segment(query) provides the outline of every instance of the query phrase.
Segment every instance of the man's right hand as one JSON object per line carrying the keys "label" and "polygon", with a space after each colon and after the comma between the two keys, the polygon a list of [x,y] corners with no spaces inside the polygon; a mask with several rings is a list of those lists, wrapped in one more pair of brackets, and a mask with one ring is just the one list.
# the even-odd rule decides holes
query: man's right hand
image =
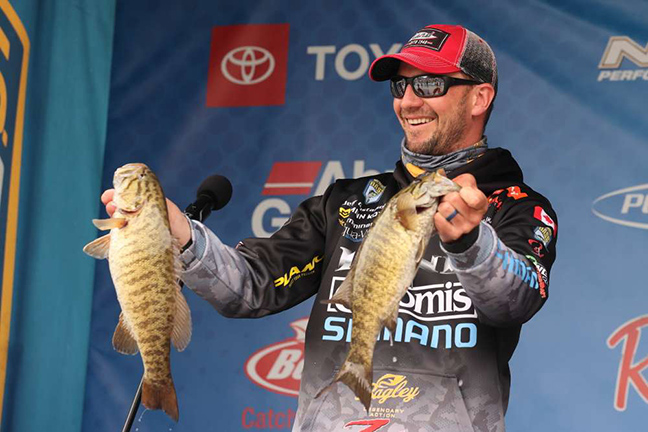
{"label": "man's right hand", "polygon": [[[191,238],[191,229],[187,218],[184,214],[173,202],[166,198],[169,219],[172,235],[179,240],[180,245],[183,246],[187,244]],[[113,203],[114,189],[107,189],[101,196],[101,202],[105,205],[107,213],[111,217],[118,207]]]}

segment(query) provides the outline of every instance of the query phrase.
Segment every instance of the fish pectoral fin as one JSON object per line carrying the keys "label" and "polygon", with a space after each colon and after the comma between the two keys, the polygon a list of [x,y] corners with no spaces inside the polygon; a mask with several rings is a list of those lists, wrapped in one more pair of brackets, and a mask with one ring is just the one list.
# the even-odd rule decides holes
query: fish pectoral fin
{"label": "fish pectoral fin", "polygon": [[115,350],[123,354],[132,355],[136,354],[139,350],[138,346],[131,329],[124,318],[123,311],[119,318],[119,322],[114,333],[112,341]]}
{"label": "fish pectoral fin", "polygon": [[92,222],[98,229],[103,230],[109,230],[115,228],[122,228],[127,225],[128,221],[124,218],[111,218],[109,219],[93,219]]}
{"label": "fish pectoral fin", "polygon": [[322,301],[323,304],[339,304],[347,308],[347,309],[351,309],[352,302],[353,282],[353,271],[350,271],[347,276],[331,299]]}
{"label": "fish pectoral fin", "polygon": [[108,257],[110,242],[110,234],[105,234],[107,235],[102,236],[87,244],[83,249],[84,252],[90,256],[97,259],[105,259]]}
{"label": "fish pectoral fin", "polygon": [[391,312],[385,320],[384,325],[389,329],[392,334],[392,336],[395,332],[397,323],[397,319],[399,310],[399,306],[398,303],[392,312]]}
{"label": "fish pectoral fin", "polygon": [[397,319],[399,311],[399,304],[397,304],[393,311],[389,314],[385,320],[384,324],[386,328],[390,331],[390,346],[393,346],[394,338],[396,333]]}
{"label": "fish pectoral fin", "polygon": [[181,291],[177,289],[175,299],[176,308],[175,312],[173,330],[172,329],[171,339],[175,347],[179,351],[183,351],[188,345],[191,339],[192,331],[192,327],[191,316],[189,308],[185,298]]}
{"label": "fish pectoral fin", "polygon": [[413,197],[410,193],[404,193],[398,197],[397,202],[397,211],[396,215],[397,219],[400,223],[405,229],[411,230],[415,229],[416,217],[416,208],[415,201]]}

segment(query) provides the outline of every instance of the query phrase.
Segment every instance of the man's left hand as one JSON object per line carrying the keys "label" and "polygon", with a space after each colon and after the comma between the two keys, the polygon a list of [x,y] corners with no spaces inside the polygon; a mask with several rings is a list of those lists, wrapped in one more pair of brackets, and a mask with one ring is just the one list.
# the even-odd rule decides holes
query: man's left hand
{"label": "man's left hand", "polygon": [[[473,175],[469,174],[463,174],[453,179],[457,183],[463,187],[459,192],[451,192],[443,197],[434,218],[435,225],[441,239],[445,243],[456,241],[462,236],[470,232],[478,226],[488,208],[488,201],[486,196],[477,188],[476,181]],[[457,212],[449,221],[447,220],[455,211]]]}

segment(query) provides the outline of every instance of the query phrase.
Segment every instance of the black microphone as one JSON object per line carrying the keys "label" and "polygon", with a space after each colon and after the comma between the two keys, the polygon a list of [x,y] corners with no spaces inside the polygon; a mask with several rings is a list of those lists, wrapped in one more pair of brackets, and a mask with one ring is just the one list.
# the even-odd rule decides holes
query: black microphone
{"label": "black microphone", "polygon": [[224,207],[230,201],[232,194],[232,186],[230,182],[226,177],[219,175],[211,175],[202,182],[197,191],[197,199],[185,209],[185,214],[190,218],[202,222],[209,216],[212,210],[218,210]]}

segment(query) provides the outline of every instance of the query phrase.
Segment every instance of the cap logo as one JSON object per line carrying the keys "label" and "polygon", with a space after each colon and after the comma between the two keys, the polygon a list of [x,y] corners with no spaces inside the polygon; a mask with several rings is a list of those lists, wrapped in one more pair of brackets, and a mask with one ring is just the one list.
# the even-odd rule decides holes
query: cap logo
{"label": "cap logo", "polygon": [[448,37],[449,33],[436,29],[424,28],[418,32],[405,44],[403,48],[418,47],[425,47],[436,51],[440,51]]}

